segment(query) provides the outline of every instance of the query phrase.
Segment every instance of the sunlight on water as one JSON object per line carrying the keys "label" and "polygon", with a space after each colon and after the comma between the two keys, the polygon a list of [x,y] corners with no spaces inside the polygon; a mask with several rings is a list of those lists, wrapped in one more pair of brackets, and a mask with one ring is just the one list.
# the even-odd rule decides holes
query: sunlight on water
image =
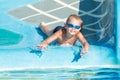
{"label": "sunlight on water", "polygon": [[12,79],[25,80],[92,80],[90,79],[95,80],[102,80],[100,79],[105,80],[119,80],[120,78],[120,69],[118,68],[94,68],[78,69],[64,69],[60,68],[62,69],[42,69],[32,70],[28,70],[12,71],[6,71],[0,72],[0,79],[3,79],[12,80],[10,79],[14,80]]}

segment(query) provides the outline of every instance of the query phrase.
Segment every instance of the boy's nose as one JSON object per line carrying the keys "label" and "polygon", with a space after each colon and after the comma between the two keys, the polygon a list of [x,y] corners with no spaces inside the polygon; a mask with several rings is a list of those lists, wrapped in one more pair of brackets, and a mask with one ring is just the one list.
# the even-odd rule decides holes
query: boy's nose
{"label": "boy's nose", "polygon": [[73,33],[74,32],[77,30],[74,28],[71,29]]}
{"label": "boy's nose", "polygon": [[77,30],[74,28],[72,28],[72,30]]}

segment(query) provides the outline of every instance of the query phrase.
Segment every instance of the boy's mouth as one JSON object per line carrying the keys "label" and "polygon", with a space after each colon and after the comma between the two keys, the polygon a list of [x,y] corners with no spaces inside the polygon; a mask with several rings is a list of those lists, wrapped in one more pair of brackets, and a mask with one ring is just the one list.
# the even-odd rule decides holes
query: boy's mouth
{"label": "boy's mouth", "polygon": [[74,31],[70,31],[70,34],[73,35],[77,32]]}
{"label": "boy's mouth", "polygon": [[71,35],[72,34],[75,34],[77,32],[74,30],[70,30]]}

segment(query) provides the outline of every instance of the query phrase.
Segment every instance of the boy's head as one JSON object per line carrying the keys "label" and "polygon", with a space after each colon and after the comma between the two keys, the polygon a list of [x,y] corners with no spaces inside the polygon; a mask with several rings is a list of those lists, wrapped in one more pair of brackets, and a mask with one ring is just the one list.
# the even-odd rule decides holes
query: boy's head
{"label": "boy's head", "polygon": [[79,32],[80,31],[83,24],[83,22],[80,17],[74,14],[73,14],[69,16],[66,22],[65,26],[68,32],[72,35],[73,35]]}

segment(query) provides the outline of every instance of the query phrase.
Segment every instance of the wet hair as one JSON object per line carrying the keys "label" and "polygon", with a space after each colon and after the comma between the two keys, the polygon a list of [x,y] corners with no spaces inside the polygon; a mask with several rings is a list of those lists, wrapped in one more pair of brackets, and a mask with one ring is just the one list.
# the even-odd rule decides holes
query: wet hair
{"label": "wet hair", "polygon": [[72,14],[67,18],[66,23],[68,23],[70,19],[75,18],[75,19],[80,21],[81,22],[80,26],[82,27],[83,26],[83,22],[81,18],[79,18],[81,17],[75,14]]}

